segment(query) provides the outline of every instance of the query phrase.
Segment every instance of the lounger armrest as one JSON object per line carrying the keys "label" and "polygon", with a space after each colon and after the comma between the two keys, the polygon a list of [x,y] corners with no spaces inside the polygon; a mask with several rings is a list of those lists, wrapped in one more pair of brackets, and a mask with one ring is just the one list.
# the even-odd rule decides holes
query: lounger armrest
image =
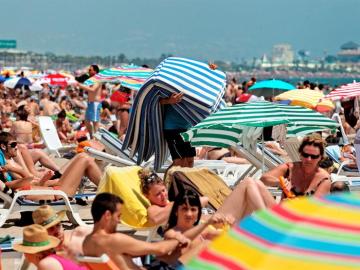
{"label": "lounger armrest", "polygon": [[96,257],[88,256],[84,256],[80,255],[76,257],[76,259],[78,262],[87,263],[105,263],[109,261],[111,259],[105,254],[100,255],[102,256]]}
{"label": "lounger armrest", "polygon": [[38,190],[34,189],[36,190],[29,190],[17,191],[16,194],[17,197],[19,197],[33,195],[45,195],[62,196],[60,197],[68,198],[67,194],[64,192],[60,190],[47,190],[41,189],[43,190]]}
{"label": "lounger armrest", "polygon": [[121,158],[114,155],[109,154],[95,149],[90,147],[84,147],[85,152],[89,153],[91,156],[97,159],[102,160],[107,162],[112,163],[115,165],[119,165],[119,164],[123,166],[132,166],[136,165],[135,163]]}
{"label": "lounger armrest", "polygon": [[344,167],[350,164],[352,162],[350,160],[347,160],[343,161],[340,165],[338,169],[337,175],[339,175],[341,171],[342,171]]}

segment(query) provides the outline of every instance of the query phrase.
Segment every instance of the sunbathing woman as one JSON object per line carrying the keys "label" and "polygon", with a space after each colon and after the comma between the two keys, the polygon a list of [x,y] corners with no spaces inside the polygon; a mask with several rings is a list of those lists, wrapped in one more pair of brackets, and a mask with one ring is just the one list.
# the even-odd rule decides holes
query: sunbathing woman
{"label": "sunbathing woman", "polygon": [[[68,196],[72,196],[75,194],[83,176],[87,176],[95,185],[98,185],[101,176],[101,172],[94,160],[85,153],[82,153],[73,158],[60,178],[55,180],[49,180],[53,176],[51,170],[40,179],[35,177],[16,179],[17,180],[9,179],[12,180],[6,183],[9,188],[16,189],[58,189],[64,191]],[[5,171],[11,177],[13,177],[15,173],[22,177],[26,177],[22,168],[11,159],[17,156],[17,143],[11,135],[5,131],[0,134],[0,146],[5,158],[5,163],[2,167],[3,172]]]}
{"label": "sunbathing woman", "polygon": [[[141,183],[141,190],[145,197],[149,200],[151,204],[147,209],[148,219],[151,224],[157,225],[166,224],[168,220],[173,203],[168,200],[168,191],[166,186],[163,180],[154,172],[149,169],[143,169],[139,171],[139,175]],[[207,204],[209,198],[201,197],[201,203],[203,206]]]}
{"label": "sunbathing woman", "polygon": [[[220,234],[221,230],[216,230],[214,226],[222,226],[227,223],[226,218],[220,214],[216,214],[205,220],[207,221],[200,221],[202,214],[202,208],[198,194],[190,190],[185,190],[185,193],[179,193],[175,200],[172,208],[164,237],[171,239],[176,238],[176,234],[180,233],[188,239],[192,240],[191,244],[176,251],[169,255],[157,257],[157,261],[166,262],[168,266],[175,268],[182,264],[182,258],[187,258],[196,251],[199,246],[202,247],[207,241],[212,239]],[[213,224],[212,228],[208,227]]]}

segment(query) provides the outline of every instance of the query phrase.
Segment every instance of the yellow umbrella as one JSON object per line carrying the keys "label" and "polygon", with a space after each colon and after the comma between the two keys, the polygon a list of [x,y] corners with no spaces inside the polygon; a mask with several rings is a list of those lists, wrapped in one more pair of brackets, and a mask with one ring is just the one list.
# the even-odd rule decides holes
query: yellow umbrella
{"label": "yellow umbrella", "polygon": [[332,110],[335,108],[334,103],[329,100],[320,100],[324,98],[324,94],[319,91],[308,89],[296,89],[298,90],[293,90],[285,92],[275,97],[275,100],[280,101],[289,100],[291,101],[290,105],[296,106],[300,106],[316,110],[320,112],[324,112]]}

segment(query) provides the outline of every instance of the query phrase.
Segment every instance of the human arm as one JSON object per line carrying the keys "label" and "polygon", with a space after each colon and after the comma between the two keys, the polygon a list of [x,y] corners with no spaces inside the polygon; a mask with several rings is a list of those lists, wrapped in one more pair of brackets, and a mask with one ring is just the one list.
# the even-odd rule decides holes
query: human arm
{"label": "human arm", "polygon": [[113,242],[109,247],[113,253],[116,249],[116,253],[128,254],[133,257],[141,256],[151,254],[158,256],[166,255],[170,253],[177,248],[180,242],[176,239],[172,239],[156,242],[147,242],[139,240],[127,235],[123,234],[117,234],[113,236]]}
{"label": "human arm", "polygon": [[284,163],[269,171],[263,174],[260,179],[266,186],[278,186],[279,184],[279,177],[281,176],[285,176],[287,171],[294,165],[291,163]]}
{"label": "human arm", "polygon": [[179,93],[177,94],[173,94],[168,98],[164,98],[160,99],[160,104],[164,105],[165,104],[175,104],[179,103],[182,99],[184,94],[183,93]]}
{"label": "human arm", "polygon": [[156,205],[152,205],[148,207],[147,211],[147,215],[148,219],[151,224],[156,225],[166,224],[170,215],[171,210],[172,208],[173,202],[169,202],[165,207],[161,207]]}
{"label": "human arm", "polygon": [[77,86],[81,89],[89,92],[93,92],[97,91],[100,86],[101,88],[101,83],[95,83],[94,85],[90,86],[89,86],[82,84],[78,83]]}

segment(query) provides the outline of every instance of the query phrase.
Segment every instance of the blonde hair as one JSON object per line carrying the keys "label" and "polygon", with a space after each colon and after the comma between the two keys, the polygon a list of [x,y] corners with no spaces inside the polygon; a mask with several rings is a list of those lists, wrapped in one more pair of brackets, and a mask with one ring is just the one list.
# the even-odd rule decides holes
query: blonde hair
{"label": "blonde hair", "polygon": [[138,175],[140,179],[140,187],[143,194],[146,195],[148,194],[150,189],[152,185],[157,184],[161,184],[165,185],[165,184],[162,178],[159,177],[154,171],[149,168],[144,168],[138,171]]}

